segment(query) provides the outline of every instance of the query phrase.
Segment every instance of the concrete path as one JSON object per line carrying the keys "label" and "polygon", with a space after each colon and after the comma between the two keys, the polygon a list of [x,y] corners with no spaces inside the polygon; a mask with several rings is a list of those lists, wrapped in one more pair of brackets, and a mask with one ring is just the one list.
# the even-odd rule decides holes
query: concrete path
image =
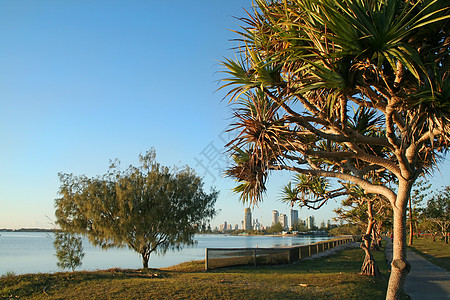
{"label": "concrete path", "polygon": [[[410,296],[412,300],[431,299],[450,299],[450,274],[444,269],[437,266],[411,251],[407,250],[407,259],[411,266],[411,271],[407,276],[404,288],[406,293]],[[389,267],[392,260],[392,244],[389,238],[385,238],[388,242],[386,245],[386,257]]]}

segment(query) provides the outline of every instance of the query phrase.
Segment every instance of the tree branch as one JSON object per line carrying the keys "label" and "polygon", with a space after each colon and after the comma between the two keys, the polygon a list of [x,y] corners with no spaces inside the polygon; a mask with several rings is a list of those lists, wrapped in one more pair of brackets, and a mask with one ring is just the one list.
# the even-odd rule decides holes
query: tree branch
{"label": "tree branch", "polygon": [[384,186],[372,184],[366,180],[357,177],[352,175],[340,173],[329,171],[319,170],[303,169],[284,165],[278,166],[279,169],[296,172],[302,174],[307,174],[317,176],[336,178],[352,182],[358,185],[363,188],[366,194],[371,193],[375,194],[382,195],[388,199],[394,206],[396,198],[396,194],[388,188]]}

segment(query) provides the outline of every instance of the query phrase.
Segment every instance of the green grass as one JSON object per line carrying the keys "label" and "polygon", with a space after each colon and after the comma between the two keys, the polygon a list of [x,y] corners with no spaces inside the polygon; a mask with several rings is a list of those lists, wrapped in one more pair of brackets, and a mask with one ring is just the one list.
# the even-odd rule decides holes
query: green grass
{"label": "green grass", "polygon": [[415,252],[435,264],[449,271],[450,271],[450,244],[445,244],[445,241],[437,237],[434,243],[432,237],[424,237],[422,238],[415,238],[413,241],[413,245],[408,247]]}
{"label": "green grass", "polygon": [[375,252],[375,257],[384,278],[374,278],[358,275],[364,255],[362,249],[350,249],[338,252],[332,256],[314,260],[307,260],[291,265],[229,268],[203,272],[203,261],[186,263],[166,269],[130,270],[115,269],[93,272],[70,272],[50,274],[30,274],[0,278],[0,298],[43,299],[324,299],[384,299],[387,285],[388,270],[384,256],[384,251]]}

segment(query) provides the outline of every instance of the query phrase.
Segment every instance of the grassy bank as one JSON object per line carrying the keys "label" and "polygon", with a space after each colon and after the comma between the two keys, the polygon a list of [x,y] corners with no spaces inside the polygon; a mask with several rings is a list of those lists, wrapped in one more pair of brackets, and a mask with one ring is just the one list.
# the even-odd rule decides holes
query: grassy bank
{"label": "grassy bank", "polygon": [[191,262],[165,269],[135,270],[121,270],[117,269],[93,272],[72,272],[49,274],[31,274],[16,276],[3,276],[0,280],[0,298],[45,299],[261,299],[366,299],[384,299],[388,274],[383,251],[376,252],[375,257],[383,274],[383,278],[374,278],[358,275],[363,257],[363,251],[357,248],[340,251],[331,256],[314,260],[307,260],[291,265],[230,268],[203,272],[203,262]]}
{"label": "grassy bank", "polygon": [[413,241],[413,245],[408,247],[431,262],[449,271],[450,271],[450,244],[446,244],[441,238],[437,237],[434,243],[432,237],[423,237],[419,238],[415,238]]}

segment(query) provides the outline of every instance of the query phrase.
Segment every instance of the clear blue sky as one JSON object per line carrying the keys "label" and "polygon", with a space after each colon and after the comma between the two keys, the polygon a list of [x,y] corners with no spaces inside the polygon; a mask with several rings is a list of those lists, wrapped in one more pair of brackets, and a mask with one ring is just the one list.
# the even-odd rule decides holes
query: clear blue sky
{"label": "clear blue sky", "polygon": [[[221,77],[219,60],[233,55],[231,39],[237,36],[229,30],[239,26],[235,16],[243,16],[251,4],[251,0],[203,1],[38,1],[4,0],[0,2],[0,197],[0,228],[51,227],[48,218],[54,219],[54,203],[59,186],[57,173],[62,172],[94,176],[106,172],[110,159],[119,158],[124,166],[136,163],[139,154],[155,146],[158,161],[166,165],[190,165],[204,176],[206,187],[215,186],[221,191],[216,207],[221,211],[212,224],[217,226],[224,221],[239,226],[244,214],[244,205],[229,190],[235,185],[231,179],[222,178],[220,171],[225,166],[226,156],[221,154],[226,136],[223,132],[230,122],[231,113],[226,101],[222,101],[223,92],[216,92]],[[271,209],[277,209],[282,213],[288,213],[289,207],[278,201],[280,187],[290,179],[285,174],[271,181],[266,199],[254,212],[254,217],[260,219],[264,225],[271,225]],[[300,209],[300,218],[313,214],[318,222],[333,218],[333,202],[318,213]],[[449,183],[448,161],[442,175],[436,174],[436,187]]]}

